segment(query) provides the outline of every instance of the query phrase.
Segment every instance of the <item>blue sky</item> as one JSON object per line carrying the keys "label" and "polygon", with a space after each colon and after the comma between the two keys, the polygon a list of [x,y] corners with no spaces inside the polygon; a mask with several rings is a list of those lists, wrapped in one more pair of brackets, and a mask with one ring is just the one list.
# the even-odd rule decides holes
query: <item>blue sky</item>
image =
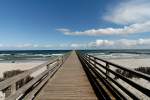
{"label": "blue sky", "polygon": [[150,29],[150,0],[0,0],[0,50],[7,49],[79,49],[88,48],[93,49],[118,48],[116,49],[125,48],[150,48],[150,33],[149,35]]}

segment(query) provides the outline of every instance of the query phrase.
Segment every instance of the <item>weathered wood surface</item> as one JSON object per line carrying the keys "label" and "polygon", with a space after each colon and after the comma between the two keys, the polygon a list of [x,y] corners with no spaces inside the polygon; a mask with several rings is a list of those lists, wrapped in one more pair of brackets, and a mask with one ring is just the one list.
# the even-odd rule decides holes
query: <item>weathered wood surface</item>
{"label": "weathered wood surface", "polygon": [[35,78],[29,82],[21,88],[20,88],[16,91],[17,92],[11,95],[7,98],[4,100],[16,100],[16,98],[17,98],[22,94],[24,94],[27,89],[28,89],[33,85],[40,79],[45,75],[48,74],[48,73],[50,70],[51,69],[47,70],[40,74]]}
{"label": "weathered wood surface", "polygon": [[13,77],[9,78],[8,79],[1,82],[0,83],[0,90],[2,90],[6,88],[12,84],[13,84],[22,79],[34,72],[48,65],[48,64],[52,64],[52,63],[56,62],[57,58],[56,60],[52,60],[37,66],[38,67],[35,67],[26,71],[23,73],[17,75]]}
{"label": "weathered wood surface", "polygon": [[83,69],[75,52],[72,52],[72,53],[60,69],[57,73],[58,74],[55,74],[53,78],[47,82],[47,83],[37,95],[35,98],[35,100],[97,100],[97,98],[93,90]]}

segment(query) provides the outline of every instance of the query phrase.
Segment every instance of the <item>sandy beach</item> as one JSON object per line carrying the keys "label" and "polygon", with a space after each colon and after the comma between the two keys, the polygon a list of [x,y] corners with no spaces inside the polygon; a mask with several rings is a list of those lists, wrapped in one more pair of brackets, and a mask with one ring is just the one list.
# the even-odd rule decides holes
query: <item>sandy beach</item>
{"label": "sandy beach", "polygon": [[[108,57],[104,55],[104,56],[99,55],[96,57],[104,59],[113,63],[116,64],[120,65],[129,69],[132,69],[142,67],[150,67],[150,57],[143,58],[145,57],[142,56],[137,57],[139,58],[123,58],[124,56],[116,58],[113,59],[113,58]],[[133,94],[137,95],[140,99],[145,100],[149,100],[149,97],[136,90],[136,89],[132,87],[122,80],[120,79],[115,80],[120,83],[125,87],[130,90]],[[140,85],[149,89],[150,89],[150,82],[146,80],[145,80],[142,78],[131,78],[131,80]],[[110,66],[110,69],[115,70],[118,68]],[[130,98],[126,95],[126,96],[128,99],[129,100],[133,100]],[[100,61],[98,62],[104,65],[106,64],[104,63],[103,63]],[[114,78],[114,75],[110,74],[110,76]],[[101,70],[105,71],[104,69]],[[118,87],[117,88],[120,90]],[[122,93],[125,95],[123,92]]]}
{"label": "sandy beach", "polygon": [[34,62],[24,62],[10,63],[0,63],[0,75],[1,79],[3,76],[3,72],[7,71],[16,70],[27,70],[37,66],[38,65],[39,65],[45,62],[46,61],[38,61]]}
{"label": "sandy beach", "polygon": [[[30,62],[23,62],[9,63],[5,62],[7,63],[2,62],[4,63],[0,63],[0,77],[3,77],[3,72],[7,71],[16,70],[25,70],[30,69],[45,62],[46,61],[32,61]],[[126,59],[128,58],[124,59],[105,59],[116,64],[132,69],[140,67],[149,67],[150,65],[150,58],[137,58],[139,59],[131,58]],[[127,88],[130,89],[131,92],[135,94],[139,94],[137,95],[142,99],[146,100],[150,99],[146,96],[142,94],[138,91],[130,86],[120,79],[117,80],[117,81]],[[150,88],[150,82],[147,81],[141,78],[132,78],[131,80],[143,86],[148,88],[149,90]],[[31,75],[31,76],[35,76],[44,71],[46,67],[43,68]],[[1,98],[3,98],[5,96],[1,93],[0,93],[0,100],[4,100],[2,99]],[[113,71],[114,70],[117,69],[112,67]],[[129,97],[128,99],[130,99]]]}
{"label": "sandy beach", "polygon": [[[0,78],[4,77],[3,76],[3,73],[7,71],[16,70],[27,70],[37,66],[45,62],[46,61],[35,61],[31,62],[24,62],[10,63],[5,62],[7,63],[0,63]],[[34,76],[33,77],[37,75],[45,70],[43,67],[41,70],[37,71],[30,76]],[[0,90],[0,100],[4,100],[5,96],[5,94],[3,94]]]}
{"label": "sandy beach", "polygon": [[121,65],[125,67],[132,68],[145,67],[150,67],[150,58],[146,58],[142,59],[143,58],[139,59],[141,58],[137,59],[131,58],[129,59],[112,59],[108,61],[110,61],[117,64]]}
{"label": "sandy beach", "polygon": [[[150,58],[141,59],[137,59],[132,58],[128,59],[112,59],[108,61],[115,63],[116,64],[118,64],[125,67],[133,69],[135,68],[142,67],[150,67]],[[144,95],[140,92],[130,86],[120,79],[117,80],[117,81],[130,90],[133,94],[137,95],[138,93],[138,97],[139,97],[144,100],[149,100],[149,97],[148,97]],[[150,89],[150,82],[141,78],[132,78],[131,80],[137,83],[137,84],[141,84],[140,85],[149,89]]]}

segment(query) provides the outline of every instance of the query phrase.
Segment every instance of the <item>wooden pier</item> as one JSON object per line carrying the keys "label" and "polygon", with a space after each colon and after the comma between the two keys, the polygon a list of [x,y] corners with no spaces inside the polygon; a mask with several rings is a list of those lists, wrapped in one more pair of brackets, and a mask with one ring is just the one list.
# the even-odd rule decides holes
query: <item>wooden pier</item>
{"label": "wooden pier", "polygon": [[36,97],[35,100],[97,100],[97,98],[84,71],[80,62],[75,52],[73,51],[63,65],[59,70],[53,77],[53,78],[49,80],[40,92]]}
{"label": "wooden pier", "polygon": [[[122,84],[117,81],[117,79],[120,79],[125,82],[137,91],[139,91],[149,100],[150,96],[150,89],[139,84],[133,81],[121,74],[113,70],[112,71],[112,66],[116,68],[134,75],[134,76],[145,79],[145,80],[150,81],[150,75],[130,69],[127,68],[123,66],[115,64],[111,62],[96,57],[85,53],[81,51],[74,51],[66,53],[62,56],[55,57],[49,61],[28,70],[22,73],[7,79],[1,82],[0,83],[0,91],[4,92],[6,95],[5,96],[5,100],[119,100],[127,100],[131,99],[136,100],[141,100],[142,98],[138,95],[129,90],[129,89]],[[28,76],[29,76],[36,72],[41,70],[43,67],[45,70],[39,74],[30,81],[26,83],[25,82]],[[17,84],[20,82],[24,82],[24,84],[23,85]]]}

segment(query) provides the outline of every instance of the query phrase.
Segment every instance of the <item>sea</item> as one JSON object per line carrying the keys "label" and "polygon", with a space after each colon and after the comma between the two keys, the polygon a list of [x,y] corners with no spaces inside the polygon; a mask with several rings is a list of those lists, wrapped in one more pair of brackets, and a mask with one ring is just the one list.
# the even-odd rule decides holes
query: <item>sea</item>
{"label": "sea", "polygon": [[83,53],[85,53],[95,56],[99,58],[108,59],[129,59],[130,58],[137,59],[150,58],[150,49],[122,49],[120,50],[116,49],[118,50],[111,49],[107,50],[109,49],[105,50],[82,50]]}
{"label": "sea", "polygon": [[36,61],[44,61],[56,56],[60,56],[66,53],[67,52],[71,51],[69,50],[6,50],[4,51],[0,51],[0,63],[7,62],[13,63],[17,62],[21,62]]}
{"label": "sea", "polygon": [[[50,59],[51,57],[60,56],[72,50],[6,50],[4,51],[0,51],[0,63],[5,62],[9,62],[13,63],[16,62],[20,62],[37,61],[44,61]],[[111,49],[107,50],[101,49],[103,50],[80,50],[80,52],[86,53],[100,58],[107,59],[127,59],[132,58],[137,59],[146,58],[150,58],[150,49],[125,49],[117,50]]]}
{"label": "sea", "polygon": [[[80,52],[95,56],[100,58],[107,59],[117,64],[123,65],[125,67],[132,69],[140,67],[140,66],[149,67],[150,63],[150,49],[130,49],[116,50],[112,49],[106,50],[102,49],[104,50],[80,50]],[[0,63],[7,62],[13,63],[18,62],[39,61],[44,61],[52,58],[53,57],[60,56],[72,50],[10,50],[8,51],[0,51]],[[126,82],[122,81],[121,79],[117,79],[116,81],[121,84],[126,88],[128,88],[131,92],[136,94],[138,96],[143,100],[149,100],[149,97],[145,96],[146,95],[140,94],[142,93],[136,90],[137,89],[131,88],[129,87]],[[141,78],[132,78],[131,80],[141,85],[150,89],[150,85],[149,81],[147,81]],[[113,70],[116,70],[111,67],[109,67]],[[115,76],[110,76],[113,77]],[[111,73],[110,75],[112,75]],[[147,58],[149,59],[146,59]]]}

